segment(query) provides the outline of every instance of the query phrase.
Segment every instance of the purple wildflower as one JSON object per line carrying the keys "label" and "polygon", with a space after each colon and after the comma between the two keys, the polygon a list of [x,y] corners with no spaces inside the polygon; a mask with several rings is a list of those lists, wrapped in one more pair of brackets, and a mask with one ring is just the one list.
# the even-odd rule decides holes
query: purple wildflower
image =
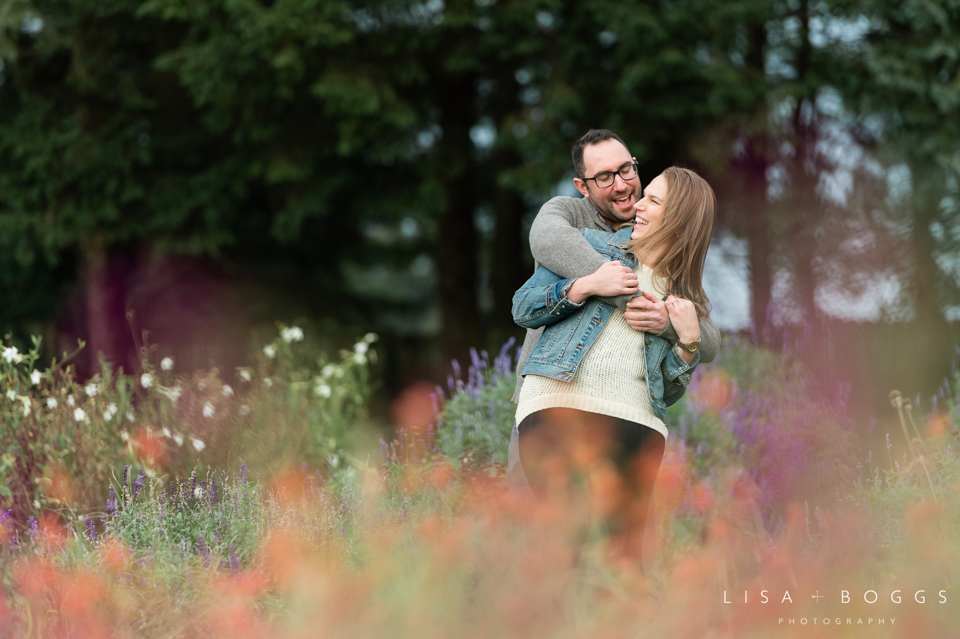
{"label": "purple wildflower", "polygon": [[106,505],[106,514],[111,515],[118,511],[117,505],[115,489],[112,483],[109,489],[109,494],[108,499]]}
{"label": "purple wildflower", "polygon": [[91,541],[96,541],[98,537],[95,523],[92,517],[87,517],[85,521],[85,529],[87,538]]}
{"label": "purple wildflower", "polygon": [[145,481],[146,475],[145,475],[143,467],[141,466],[137,477],[132,486],[133,494],[133,500],[135,500],[139,492],[145,488]]}

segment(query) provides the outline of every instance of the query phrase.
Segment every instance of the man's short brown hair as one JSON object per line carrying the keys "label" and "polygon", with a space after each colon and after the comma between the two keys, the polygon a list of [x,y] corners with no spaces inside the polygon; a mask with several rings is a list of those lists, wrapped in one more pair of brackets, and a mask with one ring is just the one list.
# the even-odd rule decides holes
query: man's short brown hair
{"label": "man's short brown hair", "polygon": [[623,140],[617,135],[611,131],[604,129],[591,129],[576,142],[572,150],[572,154],[573,162],[576,174],[582,181],[585,177],[584,148],[587,146],[594,145],[609,139],[613,139],[623,144],[624,148],[627,148]]}

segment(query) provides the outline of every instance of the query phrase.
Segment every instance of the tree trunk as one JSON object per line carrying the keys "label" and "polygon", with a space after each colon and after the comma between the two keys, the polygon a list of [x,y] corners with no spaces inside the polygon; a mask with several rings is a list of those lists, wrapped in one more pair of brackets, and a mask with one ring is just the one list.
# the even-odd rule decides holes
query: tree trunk
{"label": "tree trunk", "polygon": [[474,221],[474,214],[476,206],[472,165],[472,142],[468,133],[473,123],[473,108],[474,82],[471,75],[446,77],[440,86],[442,139],[438,151],[438,172],[443,176],[445,201],[439,224],[439,239],[437,267],[442,325],[442,343],[445,354],[449,357],[463,358],[469,347],[477,343],[478,311],[478,275],[477,234]]}
{"label": "tree trunk", "polygon": [[771,301],[772,286],[770,230],[762,208],[750,212],[747,234],[750,277],[750,316],[753,341],[758,344],[766,344],[772,340],[769,312]]}
{"label": "tree trunk", "polygon": [[[522,252],[524,248],[522,238],[522,219],[524,208],[522,196],[518,191],[496,182],[493,201],[496,223],[494,244],[492,248],[491,280],[493,297],[493,316],[490,322],[498,340],[506,338],[506,334],[516,333],[516,327],[512,320],[511,308],[513,295],[526,279],[526,275],[522,270]],[[519,158],[513,150],[499,150],[494,157],[494,180],[496,181],[501,173],[519,165]]]}
{"label": "tree trunk", "polygon": [[133,346],[131,334],[126,319],[126,301],[127,275],[130,265],[127,257],[115,249],[106,246],[99,235],[86,245],[86,310],[88,335],[86,348],[87,374],[94,374],[100,371],[99,359],[101,355],[115,367],[123,366],[129,371],[128,360]]}

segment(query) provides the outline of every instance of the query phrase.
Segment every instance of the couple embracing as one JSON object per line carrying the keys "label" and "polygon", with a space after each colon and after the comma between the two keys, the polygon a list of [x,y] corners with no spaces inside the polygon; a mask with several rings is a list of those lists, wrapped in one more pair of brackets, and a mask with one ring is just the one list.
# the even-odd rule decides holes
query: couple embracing
{"label": "couple embracing", "polygon": [[557,197],[544,204],[531,229],[530,244],[538,269],[513,297],[514,322],[528,329],[518,366],[517,415],[511,443],[508,476],[513,489],[531,489],[538,501],[569,488],[573,460],[583,460],[583,447],[599,452],[600,463],[617,470],[618,479],[604,511],[611,536],[623,557],[641,559],[649,571],[654,517],[653,489],[668,434],[664,421],[666,408],[682,397],[697,364],[711,361],[719,350],[720,333],[708,316],[709,301],[702,287],[702,272],[716,214],[716,199],[710,186],[691,170],[671,166],[642,189],[635,161],[618,135],[606,130],[591,130],[574,145],[575,184],[584,199]]}

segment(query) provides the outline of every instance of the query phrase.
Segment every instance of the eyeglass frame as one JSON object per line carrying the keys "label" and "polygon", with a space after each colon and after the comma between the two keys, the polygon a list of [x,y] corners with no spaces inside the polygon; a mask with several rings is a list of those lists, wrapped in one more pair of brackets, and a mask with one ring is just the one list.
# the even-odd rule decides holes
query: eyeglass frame
{"label": "eyeglass frame", "polygon": [[[616,172],[606,171],[599,173],[592,177],[587,177],[583,178],[584,182],[588,180],[594,180],[595,184],[598,189],[604,189],[609,188],[615,184],[617,174],[625,181],[636,179],[639,175],[639,163],[633,162],[634,163],[624,165]],[[601,186],[598,181],[597,178],[605,174],[609,174],[613,176],[612,180],[609,185]],[[626,178],[620,173],[624,170],[632,167],[634,171],[634,176]]]}

